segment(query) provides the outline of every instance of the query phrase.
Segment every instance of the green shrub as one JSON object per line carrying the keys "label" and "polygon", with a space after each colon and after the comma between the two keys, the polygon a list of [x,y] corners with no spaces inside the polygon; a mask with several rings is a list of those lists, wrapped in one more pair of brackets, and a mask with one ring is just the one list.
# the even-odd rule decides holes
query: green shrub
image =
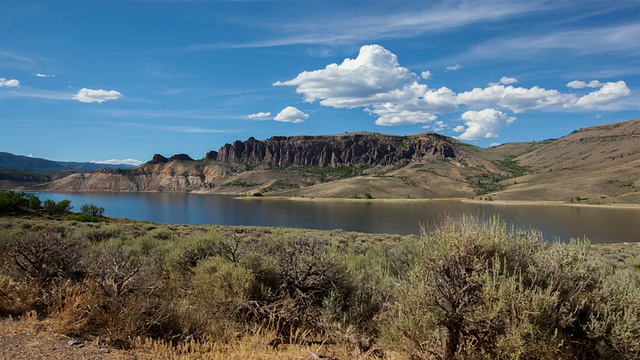
{"label": "green shrub", "polygon": [[14,279],[27,282],[36,286],[47,287],[57,281],[68,279],[81,280],[84,276],[84,270],[80,261],[84,250],[79,241],[73,237],[63,236],[49,228],[41,232],[21,234],[15,237],[6,244],[7,257],[12,260],[10,264],[11,273]]}
{"label": "green shrub", "polygon": [[448,219],[439,228],[420,237],[358,234],[340,231],[323,232],[308,230],[197,226],[193,227],[121,222],[117,224],[76,223],[30,218],[0,219],[0,316],[21,316],[35,309],[40,316],[48,316],[58,333],[85,334],[125,345],[135,337],[162,339],[169,344],[188,344],[188,338],[212,346],[234,342],[238,337],[258,331],[276,335],[281,343],[322,341],[342,344],[353,349],[352,357],[368,358],[372,348],[390,350],[391,357],[420,359],[475,358],[573,359],[594,358],[633,359],[640,357],[640,279],[634,266],[637,253],[626,247],[609,247],[609,262],[604,264],[586,241],[548,244],[537,231],[510,231],[496,218],[484,223],[472,218]]}
{"label": "green shrub", "polygon": [[220,305],[241,303],[249,299],[250,291],[253,286],[254,277],[250,270],[235,265],[217,256],[213,256],[199,263],[194,270],[194,275],[192,279],[192,286],[194,293],[194,298],[198,299],[207,307],[219,310],[217,306]]}
{"label": "green shrub", "polygon": [[56,203],[52,200],[48,199],[43,202],[43,210],[47,213],[51,215],[64,215],[69,213],[73,207],[70,205],[71,201],[66,199]]}
{"label": "green shrub", "polygon": [[28,213],[28,212],[40,210],[41,206],[41,202],[39,198],[32,194],[27,194],[23,191],[17,192],[10,190],[0,190],[0,215],[8,215],[12,214],[17,215]]}
{"label": "green shrub", "polygon": [[109,225],[105,226],[96,228],[95,229],[91,228],[87,230],[83,233],[84,237],[91,242],[103,242],[115,238],[119,237],[123,232],[121,228],[115,225]]}
{"label": "green shrub", "polygon": [[[613,272],[612,267],[588,260],[589,244],[583,241],[575,241],[570,244],[545,244],[537,233],[508,232],[505,225],[494,218],[487,225],[468,219],[448,223],[435,232],[423,235],[424,246],[423,259],[400,285],[396,304],[384,316],[388,323],[385,327],[386,341],[396,347],[407,349],[416,358],[436,357],[446,359],[477,357],[496,358],[512,357],[537,358],[636,358],[639,354],[640,326],[636,326],[640,311],[636,304],[637,285],[623,288],[608,285],[622,275]],[[613,297],[618,299],[611,305],[605,305]]]}
{"label": "green shrub", "polygon": [[102,207],[97,207],[96,205],[92,204],[83,204],[81,207],[81,213],[88,216],[93,217],[103,217],[105,209]]}
{"label": "green shrub", "polygon": [[191,281],[190,295],[185,299],[188,305],[188,310],[183,311],[183,314],[188,314],[185,318],[191,322],[189,326],[191,334],[198,337],[206,336],[210,338],[221,339],[232,329],[237,328],[237,324],[242,324],[249,319],[246,312],[253,289],[256,285],[253,273],[243,267],[229,262],[218,256],[211,256],[200,262],[194,270],[194,274]]}
{"label": "green shrub", "polygon": [[288,337],[292,334],[301,332],[322,333],[324,329],[322,323],[322,309],[328,299],[344,304],[351,285],[348,280],[344,265],[337,261],[336,256],[330,249],[330,244],[326,239],[276,235],[269,242],[263,254],[252,256],[253,260],[260,259],[257,263],[247,266],[254,272],[259,291],[253,295],[259,300],[250,310],[256,322],[265,324],[277,331],[281,336]]}

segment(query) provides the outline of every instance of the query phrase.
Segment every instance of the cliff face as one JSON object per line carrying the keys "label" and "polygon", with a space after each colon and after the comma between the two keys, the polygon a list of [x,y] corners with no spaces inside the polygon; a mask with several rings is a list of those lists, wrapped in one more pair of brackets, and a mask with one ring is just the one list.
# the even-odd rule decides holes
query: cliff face
{"label": "cliff face", "polygon": [[52,191],[108,192],[127,191],[171,191],[200,190],[205,189],[229,175],[229,170],[222,166],[211,164],[204,166],[194,166],[195,161],[170,161],[165,158],[166,162],[154,156],[154,160],[137,168],[125,170],[109,169],[99,170],[88,173],[76,173],[52,182],[47,186],[47,190]]}
{"label": "cliff face", "polygon": [[234,163],[244,163],[252,165],[269,165],[275,167],[302,166],[309,165],[336,167],[344,165],[388,165],[407,160],[416,160],[420,159],[437,160],[454,159],[458,158],[458,151],[447,138],[431,133],[413,135],[409,137],[366,133],[368,134],[351,134],[328,136],[307,136],[273,137],[263,141],[259,141],[252,137],[245,141],[237,141],[232,144],[226,144],[217,152],[213,151],[207,154],[207,159],[221,162]]}
{"label": "cliff face", "polygon": [[[451,167],[467,165],[470,160],[467,152],[452,139],[432,133],[425,133],[408,136],[399,136],[370,133],[353,133],[327,136],[311,136],[273,137],[261,142],[252,137],[247,140],[224,145],[219,150],[208,152],[204,160],[196,161],[184,153],[167,158],[157,153],[147,164],[132,169],[122,170],[101,170],[88,173],[78,173],[50,182],[45,189],[52,191],[85,191],[90,192],[113,191],[191,191],[240,194],[261,191],[276,191],[284,189],[299,189],[333,179],[330,174],[321,176],[315,173],[272,171],[268,169],[307,166],[331,167],[369,165],[372,169],[378,166],[385,166],[414,161],[439,163]],[[250,172],[245,164],[255,166]]]}

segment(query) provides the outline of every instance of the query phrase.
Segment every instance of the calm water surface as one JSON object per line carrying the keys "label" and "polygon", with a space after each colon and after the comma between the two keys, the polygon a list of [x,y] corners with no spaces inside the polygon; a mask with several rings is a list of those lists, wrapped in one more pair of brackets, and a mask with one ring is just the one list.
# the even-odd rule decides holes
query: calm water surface
{"label": "calm water surface", "polygon": [[454,201],[420,202],[346,201],[325,201],[319,202],[264,199],[248,200],[234,199],[234,196],[179,193],[36,193],[42,200],[51,199],[57,202],[64,199],[70,199],[77,212],[81,205],[91,203],[105,208],[106,216],[156,222],[161,223],[235,225],[307,228],[318,229],[338,229],[374,233],[407,234],[420,234],[420,223],[429,229],[447,215],[458,216],[465,214],[478,215],[482,220],[498,214],[509,225],[524,229],[533,228],[541,231],[547,240],[579,238],[586,236],[594,243],[635,242],[640,241],[640,209],[622,209],[599,207],[582,207],[543,205],[505,205],[486,203],[479,204]]}

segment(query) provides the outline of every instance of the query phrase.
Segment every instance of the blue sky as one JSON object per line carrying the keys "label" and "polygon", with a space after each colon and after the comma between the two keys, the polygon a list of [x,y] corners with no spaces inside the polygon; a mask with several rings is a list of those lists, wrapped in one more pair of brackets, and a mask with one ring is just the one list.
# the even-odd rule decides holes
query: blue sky
{"label": "blue sky", "polygon": [[186,153],[197,159],[228,142],[254,137],[261,140],[276,135],[315,135],[365,131],[404,135],[432,130],[483,147],[501,143],[559,138],[578,128],[640,118],[640,1],[604,1],[150,1],[0,1],[0,151],[58,160],[98,161],[131,159],[144,162],[156,154]]}

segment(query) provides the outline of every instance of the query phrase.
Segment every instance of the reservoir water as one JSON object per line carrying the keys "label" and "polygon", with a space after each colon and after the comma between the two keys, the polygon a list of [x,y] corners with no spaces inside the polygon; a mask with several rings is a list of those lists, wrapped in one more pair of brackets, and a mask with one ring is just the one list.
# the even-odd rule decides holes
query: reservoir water
{"label": "reservoir water", "polygon": [[234,196],[180,193],[43,193],[36,193],[41,200],[50,199],[57,201],[69,199],[76,212],[82,205],[91,203],[104,208],[106,216],[162,223],[234,225],[307,228],[328,230],[337,229],[373,233],[406,234],[419,234],[421,225],[429,229],[447,216],[474,215],[484,219],[497,215],[509,225],[521,229],[533,228],[541,231],[548,241],[567,241],[571,238],[581,238],[585,236],[593,243],[640,242],[640,208],[615,208],[594,206],[582,207],[555,205],[522,205],[483,203],[468,203],[457,201],[407,201],[391,202],[378,200],[340,201],[302,201],[279,199],[235,199]]}

